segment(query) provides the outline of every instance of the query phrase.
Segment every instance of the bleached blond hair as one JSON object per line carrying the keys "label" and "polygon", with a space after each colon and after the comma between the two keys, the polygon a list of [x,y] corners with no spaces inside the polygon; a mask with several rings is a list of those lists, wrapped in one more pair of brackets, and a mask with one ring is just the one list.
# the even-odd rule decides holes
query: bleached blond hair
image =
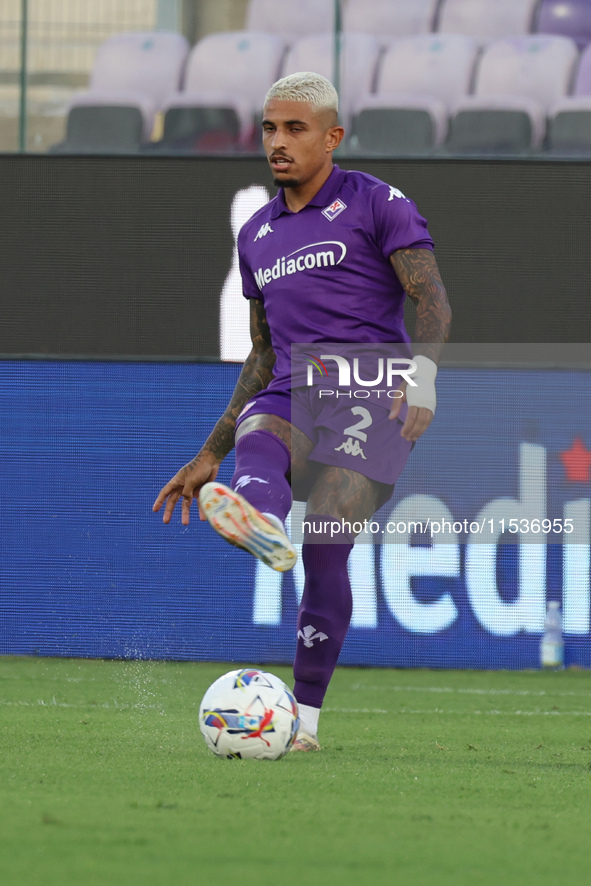
{"label": "bleached blond hair", "polygon": [[308,103],[318,110],[331,110],[338,114],[338,94],[332,83],[326,78],[314,72],[298,72],[286,76],[275,82],[268,91],[265,100],[265,104],[272,99],[291,101],[299,101]]}

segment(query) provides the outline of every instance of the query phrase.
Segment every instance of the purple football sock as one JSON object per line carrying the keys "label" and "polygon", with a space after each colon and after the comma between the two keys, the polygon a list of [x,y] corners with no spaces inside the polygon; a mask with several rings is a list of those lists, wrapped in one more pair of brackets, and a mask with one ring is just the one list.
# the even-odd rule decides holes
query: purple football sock
{"label": "purple football sock", "polygon": [[[349,626],[352,612],[352,595],[346,562],[353,547],[353,537],[344,531],[339,538],[333,536],[330,544],[318,544],[319,535],[313,534],[314,543],[304,540],[303,551],[303,562],[306,575],[303,596],[298,615],[297,645],[294,666],[295,687],[294,693],[298,702],[313,707],[320,708],[333,673]],[[306,522],[335,520],[327,515],[306,515]]]}
{"label": "purple football sock", "polygon": [[264,513],[271,513],[284,522],[291,507],[292,499],[291,488],[285,476],[290,467],[290,454],[287,445],[278,437],[269,431],[262,429],[252,431],[239,438],[235,446],[236,456],[236,468],[230,484],[233,489],[243,495],[255,508]]}

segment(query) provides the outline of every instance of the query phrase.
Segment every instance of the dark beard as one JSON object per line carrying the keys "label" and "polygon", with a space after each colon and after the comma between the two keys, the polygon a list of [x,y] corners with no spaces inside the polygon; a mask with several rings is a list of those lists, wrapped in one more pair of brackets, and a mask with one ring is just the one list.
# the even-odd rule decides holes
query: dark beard
{"label": "dark beard", "polygon": [[274,185],[279,188],[294,188],[298,186],[299,182],[295,179],[291,179],[281,180],[275,177],[273,180]]}

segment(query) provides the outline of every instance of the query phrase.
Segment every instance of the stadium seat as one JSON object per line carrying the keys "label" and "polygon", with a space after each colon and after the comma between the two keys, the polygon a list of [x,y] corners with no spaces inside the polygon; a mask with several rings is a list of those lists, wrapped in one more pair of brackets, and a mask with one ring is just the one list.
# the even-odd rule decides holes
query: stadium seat
{"label": "stadium seat", "polygon": [[388,44],[395,38],[402,38],[432,32],[438,0],[366,0],[347,0],[343,13],[343,31],[348,32],[369,33],[380,38],[383,43]]}
{"label": "stadium seat", "polygon": [[503,38],[525,34],[532,30],[533,19],[538,0],[442,0],[439,10],[436,30],[443,33],[463,34],[474,37],[484,43]]}
{"label": "stadium seat", "polygon": [[[380,41],[370,34],[348,33],[342,35],[341,44],[339,87],[340,107],[340,115],[343,123],[347,128],[353,108],[361,96],[373,91],[377,66],[381,50]],[[335,43],[334,35],[330,33],[306,38],[297,42],[287,54],[283,67],[283,76],[300,71],[314,71],[334,81]]]}
{"label": "stadium seat", "polygon": [[291,3],[281,4],[273,0],[249,0],[244,28],[249,31],[271,33],[280,37],[286,45],[291,45],[304,37],[334,31],[335,25],[335,0],[299,0]]}
{"label": "stadium seat", "polygon": [[184,90],[168,96],[164,105],[164,133],[158,149],[209,153],[250,149],[259,130],[254,120],[260,116],[266,92],[278,76],[285,48],[282,39],[276,35],[241,31],[214,34],[204,37],[191,51],[187,65]]}
{"label": "stadium seat", "polygon": [[134,152],[150,138],[156,114],[161,107],[166,95],[179,88],[189,49],[186,39],[179,34],[164,32],[138,32],[114,35],[99,48],[91,76],[88,91],[75,95],[69,107],[66,140],[52,149],[53,153],[116,152]]}
{"label": "stadium seat", "polygon": [[477,72],[474,95],[460,100],[451,119],[447,148],[451,153],[503,153],[512,154],[527,153],[541,147],[546,131],[546,118],[548,111],[557,101],[568,93],[577,56],[576,44],[569,38],[535,35],[498,41],[487,47],[483,53]]}
{"label": "stadium seat", "polygon": [[446,136],[449,110],[460,97],[467,95],[470,89],[477,55],[477,45],[471,38],[460,35],[428,34],[398,41],[385,53],[379,70],[376,94],[364,96],[357,104],[353,125],[352,146],[356,151],[384,156],[400,154],[428,152],[443,142]]}
{"label": "stadium seat", "polygon": [[573,95],[561,99],[552,107],[548,127],[548,151],[553,154],[563,155],[568,154],[590,155],[591,151],[591,44],[582,52],[574,86]]}
{"label": "stadium seat", "polygon": [[115,92],[121,90],[126,90],[150,97],[159,107],[167,94],[180,84],[189,49],[188,41],[178,33],[154,32],[123,33],[110,38],[99,48],[91,76],[89,88],[91,92]]}
{"label": "stadium seat", "polygon": [[541,0],[535,25],[535,30],[540,33],[566,36],[572,38],[582,50],[591,40],[591,0]]}
{"label": "stadium seat", "polygon": [[113,93],[89,92],[75,97],[70,103],[66,123],[66,137],[64,142],[51,148],[53,153],[136,153],[144,143],[148,142],[154,125],[156,113],[155,105],[149,100],[136,93]]}

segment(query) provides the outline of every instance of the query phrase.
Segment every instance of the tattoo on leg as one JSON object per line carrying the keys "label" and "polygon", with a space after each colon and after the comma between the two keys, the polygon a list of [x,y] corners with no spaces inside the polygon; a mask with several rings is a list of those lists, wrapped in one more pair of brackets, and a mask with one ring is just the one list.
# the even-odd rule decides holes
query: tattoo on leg
{"label": "tattoo on leg", "polygon": [[371,517],[375,512],[391,495],[393,487],[370,479],[355,471],[339,467],[324,466],[315,483],[308,500],[308,513],[326,514],[349,521],[362,521]]}
{"label": "tattoo on leg", "polygon": [[266,430],[272,433],[284,442],[291,452],[292,450],[292,425],[284,419],[272,414],[254,414],[245,418],[236,431],[236,440],[245,434],[255,430]]}

